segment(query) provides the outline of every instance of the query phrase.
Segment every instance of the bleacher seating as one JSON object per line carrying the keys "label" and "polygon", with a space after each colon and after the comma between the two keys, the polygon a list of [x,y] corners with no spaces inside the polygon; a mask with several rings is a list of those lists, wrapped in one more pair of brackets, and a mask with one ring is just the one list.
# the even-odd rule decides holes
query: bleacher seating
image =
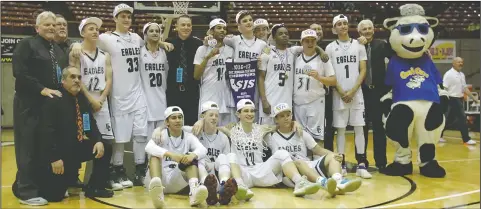
{"label": "bleacher seating", "polygon": [[35,24],[35,16],[43,10],[41,4],[30,2],[2,2],[1,10],[1,26],[6,28],[11,27],[33,27]]}

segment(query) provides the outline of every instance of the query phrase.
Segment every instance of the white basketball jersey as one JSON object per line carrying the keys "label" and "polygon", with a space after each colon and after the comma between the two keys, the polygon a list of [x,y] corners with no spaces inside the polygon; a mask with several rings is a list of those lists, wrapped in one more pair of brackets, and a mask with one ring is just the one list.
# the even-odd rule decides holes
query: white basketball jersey
{"label": "white basketball jersey", "polygon": [[[262,62],[261,70],[266,72],[265,82],[264,83],[266,96],[269,103],[272,107],[280,103],[286,103],[292,106],[292,101],[294,77],[294,65],[295,55],[290,48],[283,50],[279,50],[273,47],[269,54],[262,54],[264,60],[265,57],[268,62]],[[263,111],[259,111],[262,117],[268,116]],[[262,107],[262,101],[260,101],[259,107]]]}
{"label": "white basketball jersey", "polygon": [[[234,52],[233,48],[228,46],[224,46],[219,49],[219,54],[216,55],[208,60],[201,81],[200,92],[199,111],[200,115],[200,106],[204,103],[208,101],[212,101],[218,104],[220,113],[229,113],[227,107],[233,107],[230,100],[233,98],[229,90],[229,88],[225,79],[225,74],[226,66],[225,61],[227,58],[231,58]],[[206,56],[211,52],[213,48],[206,46],[200,46],[197,50],[194,60],[194,65],[200,65],[203,61]]]}
{"label": "white basketball jersey", "polygon": [[[169,129],[166,129],[162,131],[162,135],[163,141],[160,146],[170,152],[172,152],[176,154],[181,154],[183,155],[188,153],[194,151],[193,145],[191,143],[192,140],[198,140],[193,134],[186,132],[182,131],[182,133],[180,137],[175,137],[171,136],[168,130]],[[170,157],[164,157],[162,163],[163,167],[170,164],[177,163],[169,158]]]}
{"label": "white basketball jersey", "polygon": [[167,75],[169,68],[168,63],[167,56],[164,50],[160,49],[154,54],[147,50],[146,46],[141,47],[140,66],[140,73],[142,84],[144,94],[147,105],[148,115],[148,121],[156,121],[165,119],[164,112],[167,107],[166,94]]}
{"label": "white basketball jersey", "polygon": [[83,52],[80,57],[80,64],[82,79],[83,84],[87,87],[88,91],[91,92],[101,93],[105,89],[106,83],[106,59],[105,52],[97,48],[95,53],[95,57],[91,57]]}
{"label": "white basketball jersey", "polygon": [[219,155],[219,154],[223,154],[227,155],[230,151],[230,145],[229,140],[226,135],[219,131],[217,131],[217,133],[212,135],[208,135],[203,132],[198,136],[199,140],[202,144],[207,150],[207,158],[209,158],[211,162],[215,162],[215,161]]}
{"label": "white basketball jersey", "polygon": [[[337,40],[330,43],[326,48],[326,52],[330,59],[335,71],[337,82],[345,92],[353,88],[359,76],[360,64],[360,60],[367,60],[367,57],[365,47],[356,40],[351,39],[348,41],[344,42]],[[333,99],[333,110],[340,110],[349,108],[356,109],[364,109],[364,101],[361,88],[359,88],[356,93],[352,101],[347,104],[343,102],[338,92],[334,90]]]}
{"label": "white basketball jersey", "polygon": [[140,71],[140,48],[143,41],[136,33],[128,33],[128,35],[122,35],[114,32],[110,35],[106,34],[101,34],[99,37],[102,46],[104,46],[106,51],[110,53],[113,73],[113,80],[112,91],[110,95],[112,108],[112,114],[117,115],[121,115],[129,113],[146,106],[145,101],[143,97],[139,69]]}
{"label": "white basketball jersey", "polygon": [[317,144],[314,140],[310,134],[305,131],[303,133],[303,137],[301,137],[295,132],[284,134],[277,131],[269,135],[270,136],[268,140],[268,145],[270,149],[271,149],[273,153],[279,150],[285,150],[289,152],[294,159],[302,159],[309,160],[307,154],[307,150],[313,149]]}
{"label": "white basketball jersey", "polygon": [[302,53],[300,56],[298,56],[295,62],[294,90],[294,103],[299,105],[302,104],[307,104],[320,98],[325,95],[325,89],[323,88],[323,84],[307,74],[310,70],[316,70],[320,76],[326,76],[326,69],[325,65],[317,54],[313,56],[308,57]]}
{"label": "white basketball jersey", "polygon": [[253,124],[253,128],[251,133],[245,133],[241,127],[239,123],[231,129],[231,153],[236,154],[237,162],[242,166],[252,166],[263,163],[263,144],[262,146],[263,141],[261,129],[261,126],[257,124]]}

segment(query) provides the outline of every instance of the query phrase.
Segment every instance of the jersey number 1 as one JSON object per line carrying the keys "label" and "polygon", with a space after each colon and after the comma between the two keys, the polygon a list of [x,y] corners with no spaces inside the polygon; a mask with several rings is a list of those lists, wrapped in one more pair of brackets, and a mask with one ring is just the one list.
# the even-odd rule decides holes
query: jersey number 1
{"label": "jersey number 1", "polygon": [[217,81],[221,81],[223,78],[223,68],[217,68]]}
{"label": "jersey number 1", "polygon": [[349,65],[345,65],[346,74],[346,78],[349,78]]}
{"label": "jersey number 1", "polygon": [[[138,58],[136,57],[134,58],[127,58],[126,61],[129,66],[128,65],[129,69],[128,67],[128,72],[132,72],[136,71],[137,73],[138,69]],[[134,67],[134,63],[135,61],[135,65]]]}

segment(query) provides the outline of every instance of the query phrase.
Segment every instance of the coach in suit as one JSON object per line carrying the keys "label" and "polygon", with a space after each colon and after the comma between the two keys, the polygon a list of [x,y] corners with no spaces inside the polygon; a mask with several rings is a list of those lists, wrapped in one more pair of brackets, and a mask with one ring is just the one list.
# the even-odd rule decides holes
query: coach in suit
{"label": "coach in suit", "polygon": [[44,205],[48,203],[45,199],[41,198],[39,192],[37,183],[34,181],[36,160],[34,156],[35,147],[40,143],[35,131],[39,123],[40,108],[45,98],[52,97],[55,95],[60,97],[62,93],[58,92],[61,69],[67,65],[66,60],[62,57],[64,54],[58,45],[54,42],[56,18],[52,12],[45,11],[39,14],[36,19],[36,24],[35,28],[38,35],[26,38],[19,42],[14,51],[13,56],[13,72],[15,79],[15,90],[13,114],[14,114],[14,131],[15,151],[17,167],[16,179],[12,186],[13,193],[19,199],[21,203],[36,206]]}
{"label": "coach in suit", "polygon": [[39,146],[38,153],[39,162],[37,171],[39,171],[38,180],[40,191],[40,195],[49,201],[61,201],[64,197],[66,190],[70,187],[76,184],[78,172],[78,165],[82,162],[93,160],[94,164],[90,180],[85,190],[85,196],[90,197],[100,197],[107,198],[113,196],[113,192],[106,190],[109,173],[109,165],[112,152],[111,145],[102,139],[95,120],[93,116],[93,111],[87,99],[84,94],[80,94],[81,77],[80,70],[74,67],[69,66],[63,70],[62,75],[60,92],[62,93],[62,97],[47,98],[42,106],[41,122],[38,132],[42,142]]}
{"label": "coach in suit", "polygon": [[[366,153],[367,145],[368,147],[369,123],[370,121],[372,123],[373,135],[374,156],[376,167],[382,170],[387,165],[386,152],[386,137],[382,119],[382,110],[380,102],[380,98],[388,92],[389,88],[384,84],[386,69],[385,58],[390,58],[393,52],[389,44],[383,40],[374,39],[374,26],[371,20],[362,20],[358,25],[358,32],[365,40],[363,44],[365,45],[368,59],[366,69],[366,77],[362,85],[362,89],[365,103],[365,116],[366,124],[364,127],[364,132],[366,144],[364,148]],[[360,157],[356,155],[356,160]],[[356,149],[360,149],[357,146]]]}
{"label": "coach in suit", "polygon": [[193,62],[197,49],[203,44],[201,40],[191,35],[192,31],[192,19],[187,15],[183,15],[178,18],[176,26],[177,35],[176,37],[167,39],[166,42],[172,43],[175,49],[167,54],[170,69],[168,74],[166,95],[167,99],[167,106],[178,106],[184,110],[185,116],[184,120],[186,125],[193,125],[198,120],[199,88],[199,81],[194,79],[194,66]]}

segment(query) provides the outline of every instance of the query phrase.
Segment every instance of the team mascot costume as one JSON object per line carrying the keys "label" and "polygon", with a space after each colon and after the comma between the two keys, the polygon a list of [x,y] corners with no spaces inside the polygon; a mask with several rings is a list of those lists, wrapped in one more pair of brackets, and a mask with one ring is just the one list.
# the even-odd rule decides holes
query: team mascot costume
{"label": "team mascot costume", "polygon": [[381,98],[384,106],[387,117],[385,124],[386,135],[391,139],[396,149],[394,162],[386,167],[383,173],[392,176],[401,176],[413,173],[412,155],[410,142],[417,141],[418,159],[421,174],[427,177],[442,178],[447,174],[435,159],[435,145],[438,141],[445,124],[445,119],[440,102],[440,92],[438,88],[442,82],[441,76],[427,52],[433,41],[434,35],[432,28],[438,24],[438,19],[433,17],[426,17],[423,7],[417,4],[407,4],[400,7],[401,17],[389,18],[384,21],[384,27],[390,30],[391,34],[389,39],[391,46],[395,53],[391,58],[388,65],[386,75],[386,84],[392,87],[392,91]]}

